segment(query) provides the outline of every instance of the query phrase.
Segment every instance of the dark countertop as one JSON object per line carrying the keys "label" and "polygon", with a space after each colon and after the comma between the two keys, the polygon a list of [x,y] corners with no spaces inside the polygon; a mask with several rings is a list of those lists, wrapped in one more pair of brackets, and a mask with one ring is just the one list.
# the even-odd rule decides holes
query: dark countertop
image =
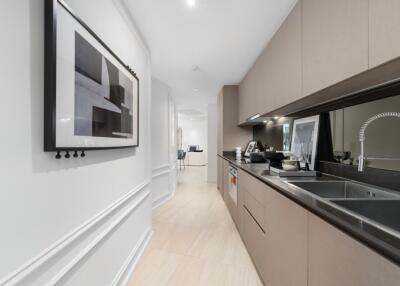
{"label": "dark countertop", "polygon": [[[378,223],[348,210],[331,201],[320,197],[297,187],[293,187],[287,183],[288,179],[279,177],[278,174],[268,171],[268,164],[248,163],[237,161],[231,152],[224,152],[220,157],[226,160],[232,165],[244,171],[270,186],[277,191],[291,200],[305,208],[314,214],[348,234],[359,241],[392,261],[400,266],[400,233],[384,225]],[[332,177],[323,174],[320,178],[291,178],[291,180],[332,180]],[[339,178],[334,177],[335,181]]]}

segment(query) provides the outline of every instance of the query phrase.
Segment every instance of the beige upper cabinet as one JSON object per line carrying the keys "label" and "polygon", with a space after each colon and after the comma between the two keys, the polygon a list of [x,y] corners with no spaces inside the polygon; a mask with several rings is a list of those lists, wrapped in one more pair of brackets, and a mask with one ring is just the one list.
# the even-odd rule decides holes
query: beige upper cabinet
{"label": "beige upper cabinet", "polygon": [[300,99],[301,95],[302,78],[301,75],[302,68],[301,37],[301,1],[293,9],[272,39],[265,52],[265,75],[264,82],[265,88],[264,92],[261,96],[261,105],[264,113],[272,111],[296,100]]}
{"label": "beige upper cabinet", "polygon": [[370,6],[370,24],[369,31],[370,39],[369,43],[370,63],[370,68],[377,66],[400,56],[400,19],[399,15],[400,7],[400,0],[369,0]]}
{"label": "beige upper cabinet", "polygon": [[265,274],[265,285],[272,286],[307,286],[307,263],[308,227],[308,212],[303,208],[266,185],[266,213],[265,217],[266,221],[266,245],[265,249],[266,253]]}
{"label": "beige upper cabinet", "polygon": [[284,105],[301,97],[301,1],[293,9],[267,46],[261,54],[254,65],[250,70],[241,84],[239,88],[239,122],[242,123],[248,118],[258,113],[263,114],[274,110]]}
{"label": "beige upper cabinet", "polygon": [[392,286],[399,285],[400,277],[400,268],[373,251],[347,235],[314,215],[309,213],[309,286],[375,286],[379,285]]}
{"label": "beige upper cabinet", "polygon": [[253,136],[252,128],[246,127],[238,127],[238,111],[239,109],[238,86],[224,86],[218,97],[219,114],[218,133],[218,154],[222,155],[223,151],[233,151],[236,147],[240,147],[244,148],[248,142]]}
{"label": "beige upper cabinet", "polygon": [[239,86],[239,103],[238,108],[239,120],[239,124],[246,122],[247,119],[259,113],[261,114],[262,110],[260,107],[261,101],[262,87],[263,89],[262,79],[264,76],[263,66],[259,63],[260,59],[259,58],[254,65],[249,71],[245,78]]}
{"label": "beige upper cabinet", "polygon": [[368,69],[368,32],[369,4],[367,0],[303,0],[303,28],[302,36],[303,46],[302,50],[303,56],[303,96],[306,96],[355,75]]}

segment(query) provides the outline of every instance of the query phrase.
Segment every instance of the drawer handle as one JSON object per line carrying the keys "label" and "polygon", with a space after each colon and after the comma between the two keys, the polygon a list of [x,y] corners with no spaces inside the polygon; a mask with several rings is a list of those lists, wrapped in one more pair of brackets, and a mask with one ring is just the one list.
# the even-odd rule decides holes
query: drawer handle
{"label": "drawer handle", "polygon": [[267,234],[266,233],[265,231],[262,227],[254,217],[245,205],[243,205],[244,208],[254,221],[263,233],[263,234]]}

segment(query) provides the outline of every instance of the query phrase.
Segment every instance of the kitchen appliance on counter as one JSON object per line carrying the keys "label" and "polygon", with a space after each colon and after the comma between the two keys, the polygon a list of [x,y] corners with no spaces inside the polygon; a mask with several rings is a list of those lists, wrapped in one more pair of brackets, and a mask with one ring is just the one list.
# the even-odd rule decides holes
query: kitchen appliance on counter
{"label": "kitchen appliance on counter", "polygon": [[285,158],[285,156],[283,153],[279,152],[265,151],[264,154],[265,159],[269,161],[270,162],[270,166],[275,168],[282,169],[282,160],[286,159]]}
{"label": "kitchen appliance on counter", "polygon": [[264,152],[254,152],[250,153],[250,162],[253,163],[265,163],[267,161],[264,155]]}

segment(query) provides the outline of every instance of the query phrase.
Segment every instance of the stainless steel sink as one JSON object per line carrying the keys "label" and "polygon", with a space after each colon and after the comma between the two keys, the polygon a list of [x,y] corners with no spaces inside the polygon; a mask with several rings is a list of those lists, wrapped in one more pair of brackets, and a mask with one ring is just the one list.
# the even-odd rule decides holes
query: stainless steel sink
{"label": "stainless steel sink", "polygon": [[332,199],[396,199],[400,199],[400,195],[395,194],[361,184],[356,183],[349,181],[289,181],[288,183],[298,187],[323,198]]}
{"label": "stainless steel sink", "polygon": [[338,200],[333,202],[338,205],[357,214],[361,215],[367,218],[382,224],[395,230],[400,232],[400,200]]}

